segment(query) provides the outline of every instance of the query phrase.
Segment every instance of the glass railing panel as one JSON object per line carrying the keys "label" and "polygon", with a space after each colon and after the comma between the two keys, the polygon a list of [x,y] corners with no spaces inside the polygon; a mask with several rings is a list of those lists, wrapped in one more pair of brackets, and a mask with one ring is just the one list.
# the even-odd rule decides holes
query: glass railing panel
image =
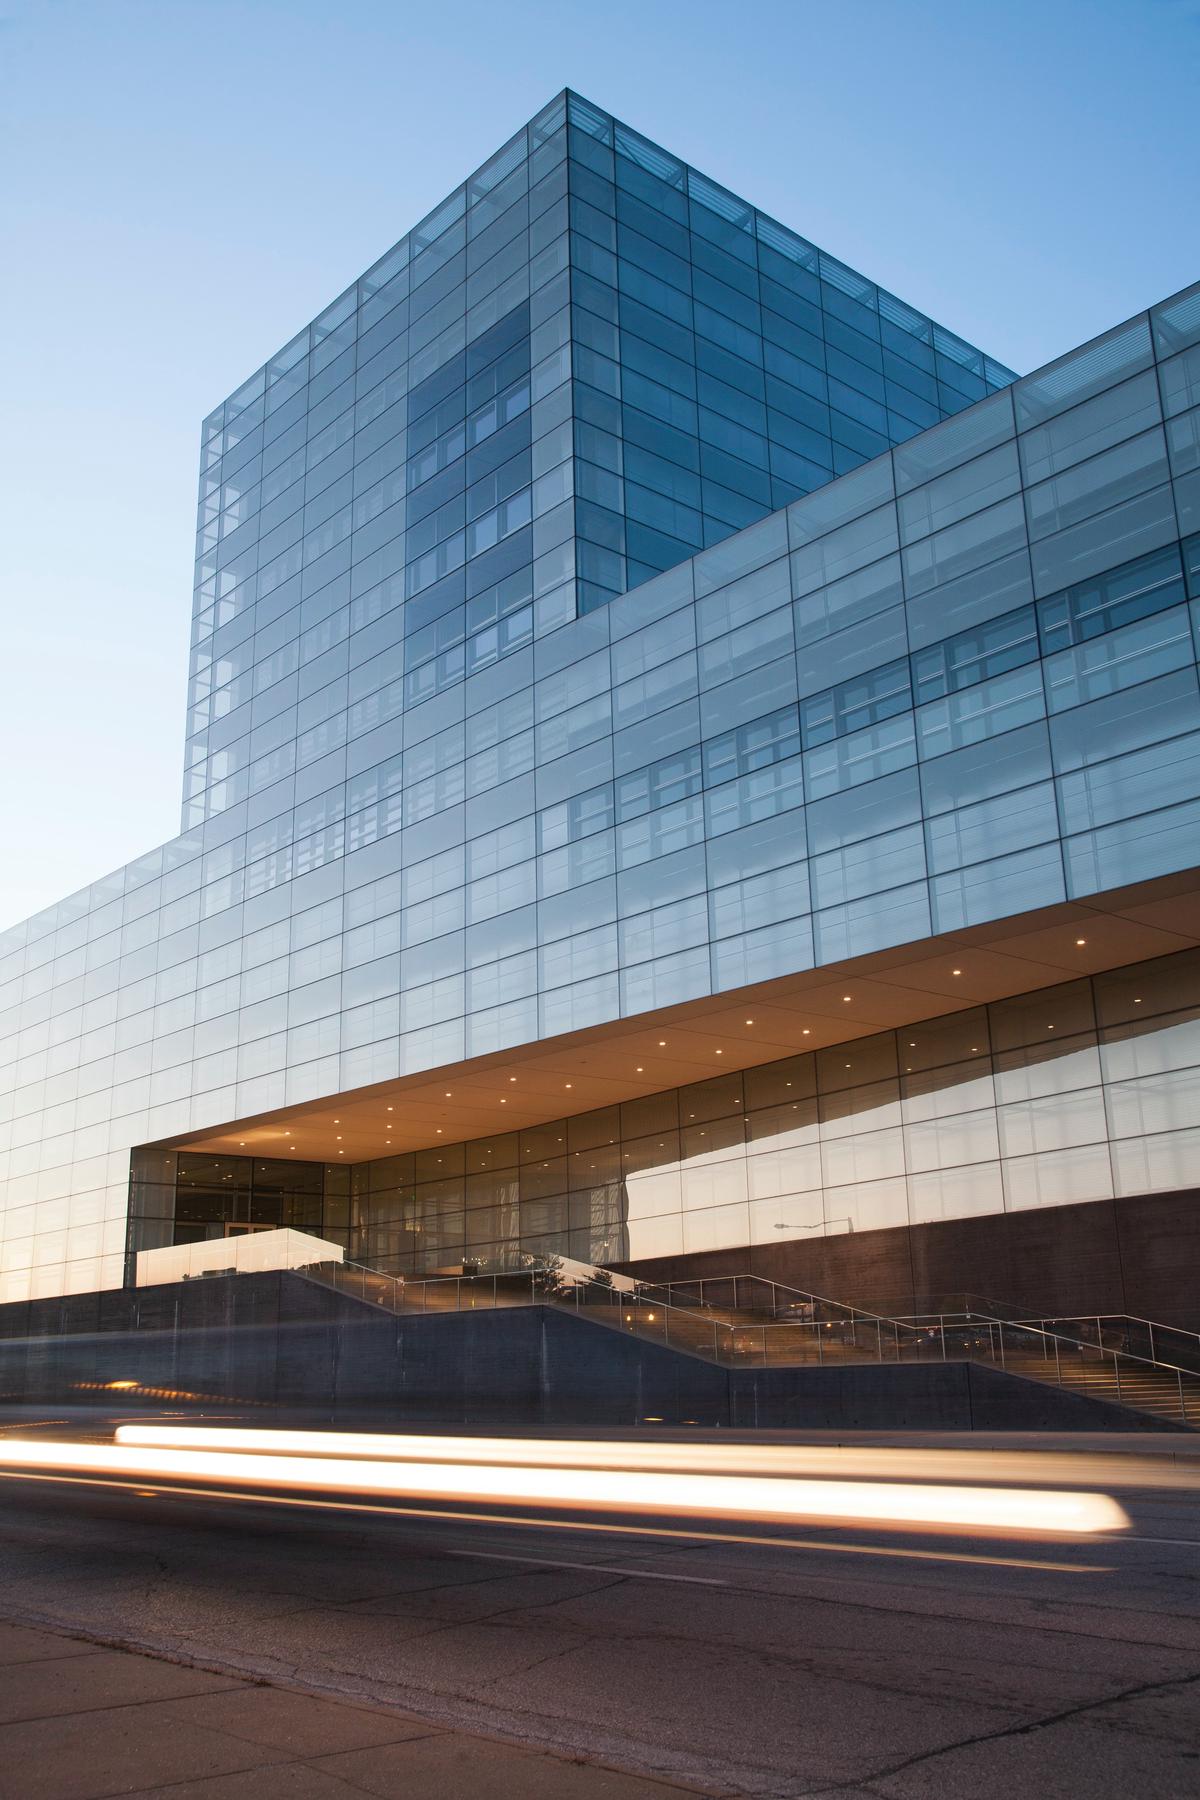
{"label": "glass railing panel", "polygon": [[935,1332],[932,1337],[926,1329],[914,1329],[896,1322],[889,1333],[885,1325],[880,1328],[881,1360],[907,1363],[930,1361],[931,1346],[936,1345],[937,1361],[942,1359],[940,1340]]}
{"label": "glass railing panel", "polygon": [[941,1322],[940,1335],[947,1359],[976,1360],[994,1364],[999,1361],[998,1333],[1001,1327],[991,1321],[955,1317]]}
{"label": "glass railing panel", "polygon": [[765,1363],[774,1366],[812,1366],[824,1361],[823,1335],[819,1327],[812,1324],[796,1323],[780,1323],[765,1329],[762,1334]]}
{"label": "glass railing panel", "polygon": [[1152,1360],[1161,1361],[1196,1375],[1200,1375],[1200,1335],[1168,1326],[1141,1321],[1129,1321],[1144,1332]]}
{"label": "glass railing panel", "polygon": [[666,1342],[669,1328],[668,1310],[661,1305],[649,1307],[633,1304],[622,1309],[622,1316],[635,1334],[652,1341]]}
{"label": "glass railing panel", "polygon": [[[739,1282],[739,1277],[705,1278],[699,1285],[699,1298],[704,1306],[729,1313],[738,1311],[741,1306],[757,1310],[763,1303],[762,1296],[756,1297],[750,1289],[750,1282]],[[743,1289],[739,1300],[739,1285]]]}
{"label": "glass railing panel", "polygon": [[496,1277],[474,1277],[464,1279],[460,1285],[460,1295],[459,1302],[460,1310],[494,1310],[496,1303]]}
{"label": "glass railing panel", "polygon": [[767,1338],[774,1327],[750,1323],[731,1325],[722,1335],[720,1346],[723,1360],[731,1366],[762,1366],[768,1361]]}
{"label": "glass railing panel", "polygon": [[429,1313],[443,1313],[458,1310],[459,1281],[455,1279],[430,1281],[423,1284],[423,1300],[422,1311]]}
{"label": "glass railing panel", "polygon": [[[998,1322],[992,1328],[992,1340],[996,1348],[996,1360],[1001,1367],[1039,1379],[1057,1381],[1061,1366],[1056,1341],[1039,1334]],[[1082,1369],[1084,1346],[1063,1346],[1068,1352],[1068,1361],[1077,1359]],[[1076,1351],[1076,1359],[1071,1359],[1070,1350]]]}
{"label": "glass railing panel", "polygon": [[620,1294],[597,1284],[580,1284],[572,1289],[550,1296],[581,1311],[607,1313],[629,1312],[631,1321],[635,1310],[642,1303],[632,1301],[628,1295]]}
{"label": "glass railing panel", "polygon": [[1044,1331],[1081,1340],[1112,1350],[1200,1374],[1200,1336],[1191,1332],[1125,1315],[1101,1315],[1097,1316],[1051,1317],[1029,1322]]}
{"label": "glass railing panel", "polygon": [[[724,1329],[713,1319],[691,1314],[681,1309],[668,1309],[661,1315],[663,1322],[663,1341],[673,1348],[713,1360],[718,1358],[723,1347],[720,1340],[726,1335]],[[650,1323],[649,1332],[654,1334],[654,1324]]]}
{"label": "glass railing panel", "polygon": [[638,1294],[644,1298],[658,1298],[662,1304],[669,1304],[682,1308],[714,1304],[709,1282],[697,1280],[693,1282],[685,1281],[674,1281],[662,1284],[639,1284]]}
{"label": "glass railing panel", "polygon": [[494,1305],[503,1308],[526,1307],[535,1301],[535,1279],[529,1272],[505,1272],[493,1278]]}

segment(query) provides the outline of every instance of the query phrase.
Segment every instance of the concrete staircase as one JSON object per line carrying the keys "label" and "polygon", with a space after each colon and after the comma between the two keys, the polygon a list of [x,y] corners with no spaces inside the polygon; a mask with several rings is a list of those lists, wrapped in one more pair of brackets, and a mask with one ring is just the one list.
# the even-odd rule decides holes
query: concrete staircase
{"label": "concrete staircase", "polygon": [[[728,1368],[792,1369],[872,1364],[930,1364],[964,1360],[1134,1410],[1177,1426],[1200,1429],[1200,1371],[1108,1344],[1103,1331],[1087,1332],[1078,1321],[1034,1322],[974,1313],[930,1315],[916,1319],[887,1318],[753,1277],[652,1285],[583,1265],[562,1261],[491,1275],[406,1279],[351,1264],[317,1264],[297,1273],[375,1307],[401,1314],[432,1314],[546,1305],[567,1310],[604,1326]],[[1173,1335],[1160,1326],[1163,1342]]]}

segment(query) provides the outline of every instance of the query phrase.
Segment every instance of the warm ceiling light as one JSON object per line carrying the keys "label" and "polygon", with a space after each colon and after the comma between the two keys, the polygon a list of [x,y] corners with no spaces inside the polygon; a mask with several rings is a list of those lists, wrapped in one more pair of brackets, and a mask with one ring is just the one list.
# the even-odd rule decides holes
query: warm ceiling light
{"label": "warm ceiling light", "polygon": [[506,1097],[501,1097],[499,1104],[506,1104]]}
{"label": "warm ceiling light", "polygon": [[515,1075],[509,1077],[510,1083],[515,1083],[517,1079]]}
{"label": "warm ceiling light", "polygon": [[960,976],[962,972],[960,968],[955,968],[951,971],[953,976]]}
{"label": "warm ceiling light", "polygon": [[803,1028],[802,1035],[811,1035],[810,1028]]}
{"label": "warm ceiling light", "polygon": [[715,1055],[720,1056],[724,1052],[719,1048],[715,1050]]}
{"label": "warm ceiling light", "polygon": [[444,1097],[448,1097],[446,1098],[452,1097],[452,1095],[451,1091],[447,1090]]}
{"label": "warm ceiling light", "polygon": [[342,1141],[342,1134],[337,1134],[336,1139],[337,1143]]}
{"label": "warm ceiling light", "polygon": [[335,1123],[340,1123],[340,1118],[335,1117],[333,1121]]}
{"label": "warm ceiling light", "polygon": [[239,1141],[239,1147],[245,1147],[245,1141]]}
{"label": "warm ceiling light", "polygon": [[390,1111],[395,1110],[393,1106],[389,1104],[386,1110]]}
{"label": "warm ceiling light", "polygon": [[635,1071],[639,1073],[644,1072],[643,1065],[637,1065]]}
{"label": "warm ceiling light", "polygon": [[1134,998],[1133,1004],[1142,1004],[1141,998]]}
{"label": "warm ceiling light", "polygon": [[1086,943],[1086,938],[1080,937],[1075,940],[1077,946],[1083,947]]}
{"label": "warm ceiling light", "polygon": [[658,1047],[665,1047],[666,1040],[658,1040]]}
{"label": "warm ceiling light", "polygon": [[573,1083],[566,1083],[565,1086],[566,1089],[569,1090],[573,1087]]}
{"label": "warm ceiling light", "polygon": [[442,1128],[437,1128],[437,1133],[438,1135],[442,1135]]}
{"label": "warm ceiling light", "polygon": [[843,994],[843,1002],[850,1002],[852,997],[852,996],[848,994]]}
{"label": "warm ceiling light", "polygon": [[748,1026],[752,1026],[755,1021],[751,1018],[747,1018],[744,1023]]}

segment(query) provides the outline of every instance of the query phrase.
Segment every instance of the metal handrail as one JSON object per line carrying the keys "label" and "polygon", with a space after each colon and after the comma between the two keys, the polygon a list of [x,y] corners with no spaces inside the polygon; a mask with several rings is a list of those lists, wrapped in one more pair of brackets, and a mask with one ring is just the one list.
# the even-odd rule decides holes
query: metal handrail
{"label": "metal handrail", "polygon": [[[732,1283],[734,1288],[733,1310],[738,1310],[737,1289],[739,1284],[749,1283],[770,1288],[772,1295],[772,1311],[778,1311],[777,1293],[787,1294],[810,1306],[833,1307],[850,1319],[900,1324],[916,1328],[932,1326],[939,1327],[952,1320],[985,1320],[1040,1332],[1048,1337],[1087,1344],[1088,1340],[1070,1338],[1066,1332],[1051,1330],[1055,1326],[1094,1320],[1098,1325],[1106,1319],[1144,1326],[1152,1338],[1155,1332],[1176,1335],[1193,1340],[1200,1352],[1200,1334],[1124,1314],[1080,1314],[1004,1317],[982,1308],[956,1313],[917,1314],[906,1318],[876,1314],[781,1284],[762,1276],[748,1274],[719,1277],[700,1277],[693,1283],[665,1282],[656,1289],[671,1298],[679,1287],[699,1287],[699,1304],[705,1305],[703,1287]],[[1113,1351],[1137,1360],[1189,1375],[1200,1374],[1199,1370],[1157,1355],[1144,1357],[1132,1350]],[[964,1301],[980,1301],[983,1297],[963,1294]]]}
{"label": "metal handrail", "polygon": [[[1059,1318],[1072,1322],[1076,1320],[1090,1319],[1105,1320],[1112,1319],[1146,1326],[1153,1329],[1170,1331],[1179,1335],[1193,1338],[1200,1345],[1200,1332],[1195,1332],[1190,1329],[1167,1324],[1161,1321],[1152,1321],[1140,1316],[1121,1312],[1097,1313],[1070,1312],[1059,1315],[1047,1313],[1038,1316],[1050,1320]],[[1026,1322],[1026,1314],[1014,1322],[1022,1323]],[[1027,1315],[1031,1318],[1035,1315]]]}
{"label": "metal handrail", "polygon": [[[1178,1417],[1189,1423],[1191,1398],[1200,1418],[1200,1375],[1181,1367],[1050,1331],[1028,1323],[961,1314],[932,1315],[919,1322],[891,1319],[821,1300],[842,1316],[830,1319],[743,1321],[722,1318],[704,1301],[683,1308],[660,1296],[683,1283],[613,1286],[604,1274],[574,1264],[563,1283],[552,1264],[474,1276],[426,1277],[408,1280],[352,1263],[326,1263],[294,1271],[325,1286],[349,1293],[361,1286],[361,1298],[400,1312],[428,1312],[430,1289],[454,1298],[452,1305],[431,1310],[458,1311],[505,1304],[502,1293],[519,1293],[508,1305],[555,1304],[591,1318],[730,1366],[744,1366],[748,1359],[783,1365],[802,1342],[810,1349],[807,1359],[823,1363],[836,1342],[839,1356],[874,1363],[948,1359],[952,1353],[1007,1369],[1013,1351],[1028,1350],[1046,1368],[1042,1377],[1065,1389],[1073,1385],[1063,1368],[1099,1363],[1108,1369],[1118,1399],[1122,1399],[1122,1371],[1128,1383],[1141,1370],[1153,1370],[1178,1392]],[[697,1341],[696,1324],[702,1320],[707,1329]]]}
{"label": "metal handrail", "polygon": [[1089,1321],[1100,1323],[1112,1321],[1141,1326],[1150,1331],[1164,1332],[1193,1340],[1200,1349],[1200,1332],[1125,1313],[1094,1313],[1071,1312],[1060,1314],[1022,1315],[1012,1322],[1019,1323],[1071,1323]]}
{"label": "metal handrail", "polygon": [[[700,1288],[700,1295],[697,1303],[702,1306],[713,1304],[704,1300],[703,1292],[706,1282],[710,1287],[733,1282],[735,1297],[732,1310],[738,1310],[736,1295],[738,1284],[749,1283],[769,1288],[773,1294],[784,1293],[807,1305],[831,1308],[851,1320],[861,1320],[890,1325],[911,1323],[893,1316],[876,1314],[814,1293],[789,1287],[762,1276],[743,1274],[727,1276],[699,1277],[693,1282],[670,1282],[651,1284],[639,1284],[643,1291],[653,1291],[673,1295],[677,1290],[687,1287]],[[678,1304],[673,1298],[667,1304]],[[777,1310],[773,1301],[772,1310]]]}
{"label": "metal handrail", "polygon": [[[1057,1328],[1065,1333],[1065,1327],[1077,1330],[1081,1342],[1096,1343],[1139,1357],[1141,1352],[1132,1348],[1129,1343],[1104,1345],[1105,1337],[1118,1333],[1132,1340],[1144,1335],[1151,1362],[1165,1368],[1179,1369],[1190,1375],[1200,1376],[1200,1335],[1185,1329],[1139,1318],[1132,1314],[1094,1314],[1051,1315],[1038,1319],[1023,1319],[1016,1322],[1042,1329]],[[1094,1337],[1089,1333],[1094,1327]]]}

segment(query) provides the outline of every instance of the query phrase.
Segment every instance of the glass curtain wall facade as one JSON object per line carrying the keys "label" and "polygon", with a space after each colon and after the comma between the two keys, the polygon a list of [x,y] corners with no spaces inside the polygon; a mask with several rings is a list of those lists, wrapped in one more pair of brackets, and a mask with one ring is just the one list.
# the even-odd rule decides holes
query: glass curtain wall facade
{"label": "glass curtain wall facade", "polygon": [[466,1267],[488,1272],[555,1255],[608,1264],[914,1225],[1188,1187],[1200,1169],[1200,952],[1187,952],[769,1063],[542,1125],[347,1166],[190,1152],[138,1151],[134,1203],[146,1237],[181,1242],[253,1226],[290,1225],[340,1243],[350,1259],[400,1274]]}
{"label": "glass curtain wall facade", "polygon": [[[96,1288],[122,1280],[132,1149],[712,995],[1196,867],[1200,813],[1200,289],[1188,290],[1019,382],[864,285],[851,323],[846,271],[749,210],[728,218],[694,176],[580,102],[558,102],[207,423],[184,833],[0,938],[0,1155],[5,1178],[0,1298]],[[717,300],[717,254],[756,274],[764,427],[735,442],[771,476],[751,524],[718,510],[737,489],[717,388]],[[674,412],[666,362],[645,359],[654,291],[637,278],[635,213],[652,179],[686,206],[691,291],[653,274],[688,302],[694,412]],[[811,332],[801,363],[814,374],[831,461],[811,454],[811,493],[776,422],[786,371],[766,315]],[[870,374],[875,352],[888,420],[877,441],[854,437],[848,359]],[[649,501],[673,456],[695,476],[687,532],[665,532]],[[956,415],[923,431],[895,396],[897,359],[930,376],[927,403]],[[822,318],[786,306],[774,257],[807,275]],[[610,220],[615,239],[589,237],[579,204]],[[839,1179],[829,1227],[858,1204]],[[979,1190],[1015,1205],[1005,1178]]]}
{"label": "glass curtain wall facade", "polygon": [[535,637],[608,600],[1011,381],[1010,371],[573,94],[550,106],[204,422],[183,829],[240,806],[265,854],[323,855],[330,837],[367,842],[398,788],[399,717],[528,646]]}

